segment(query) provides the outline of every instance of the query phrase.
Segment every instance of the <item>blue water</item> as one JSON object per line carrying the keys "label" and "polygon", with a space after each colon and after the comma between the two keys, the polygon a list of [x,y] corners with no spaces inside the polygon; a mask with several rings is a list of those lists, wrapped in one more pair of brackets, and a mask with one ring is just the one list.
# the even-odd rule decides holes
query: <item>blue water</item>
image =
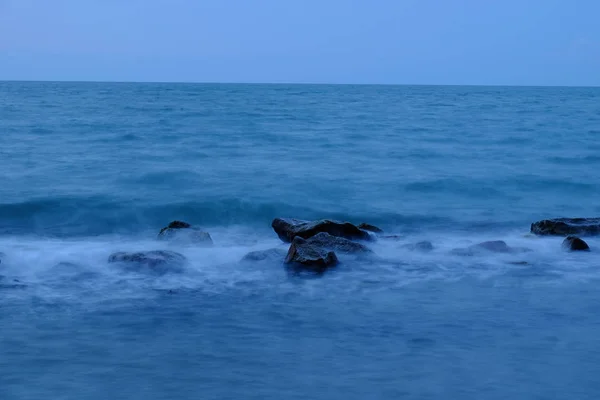
{"label": "blue water", "polygon": [[[590,238],[591,254],[563,253],[559,238],[539,238],[528,235],[530,222],[546,217],[600,215],[600,88],[221,85],[0,82],[0,398],[5,399],[398,399],[597,399],[600,395],[600,239]],[[239,262],[248,251],[285,247],[269,227],[278,215],[310,219],[325,217],[376,224],[400,238],[371,244],[378,257],[368,261],[342,259],[342,265],[319,278],[292,277],[276,262],[252,264]],[[191,262],[187,271],[159,276],[120,270],[106,262],[112,251],[170,249],[184,254]],[[157,230],[177,218],[209,230],[215,243],[211,248],[156,241]],[[527,253],[458,255],[451,250],[490,239],[533,250]],[[425,254],[403,246],[423,240],[432,241],[435,250]]]}

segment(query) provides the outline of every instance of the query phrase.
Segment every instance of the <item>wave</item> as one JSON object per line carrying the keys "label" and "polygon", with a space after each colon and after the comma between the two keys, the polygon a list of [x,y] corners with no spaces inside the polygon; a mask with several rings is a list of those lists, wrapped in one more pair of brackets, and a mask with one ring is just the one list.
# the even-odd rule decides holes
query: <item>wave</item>
{"label": "wave", "polygon": [[379,210],[374,212],[348,213],[329,208],[318,208],[304,207],[282,202],[270,202],[258,203],[229,198],[200,201],[186,201],[163,203],[146,201],[140,204],[136,201],[105,197],[56,197],[14,203],[0,204],[0,235],[38,235],[54,237],[71,237],[92,236],[108,234],[135,234],[151,231],[156,231],[172,220],[184,220],[196,225],[207,227],[246,226],[265,231],[270,229],[270,222],[277,217],[292,217],[311,220],[327,218],[357,223],[366,222],[377,225],[389,231],[401,231],[405,233],[427,230],[502,229],[514,226],[515,221],[482,221],[454,220],[447,217],[432,215],[410,215]]}

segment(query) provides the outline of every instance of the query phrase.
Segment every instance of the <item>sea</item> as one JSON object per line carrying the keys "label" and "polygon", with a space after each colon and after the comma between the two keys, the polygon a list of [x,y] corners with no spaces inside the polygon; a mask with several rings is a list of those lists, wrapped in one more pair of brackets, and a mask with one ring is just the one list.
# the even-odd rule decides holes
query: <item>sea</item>
{"label": "sea", "polygon": [[[564,252],[561,237],[539,237],[529,233],[532,221],[558,217],[595,217],[600,215],[600,88],[335,85],[0,82],[0,399],[147,399],[347,399],[599,399],[600,391],[600,238],[585,238],[592,252]],[[340,255],[340,264],[321,275],[291,273],[278,258],[249,263],[241,259],[250,251],[287,248],[270,226],[276,216],[312,220],[324,218],[377,225],[389,236],[367,243],[374,255],[363,259]],[[157,274],[150,270],[123,269],[107,260],[113,252],[171,250],[188,258],[186,269]],[[210,233],[213,246],[157,239],[159,230],[173,220],[185,221]],[[491,239],[526,251],[512,253],[455,251]],[[425,241],[433,245],[429,252],[414,244]]]}

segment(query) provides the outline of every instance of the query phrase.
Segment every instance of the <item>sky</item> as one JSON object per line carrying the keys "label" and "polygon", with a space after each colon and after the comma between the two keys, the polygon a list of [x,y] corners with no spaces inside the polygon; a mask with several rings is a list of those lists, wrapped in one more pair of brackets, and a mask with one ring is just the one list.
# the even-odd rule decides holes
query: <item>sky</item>
{"label": "sky", "polygon": [[40,0],[0,0],[0,80],[134,81],[187,82],[333,83],[600,86],[600,0]]}

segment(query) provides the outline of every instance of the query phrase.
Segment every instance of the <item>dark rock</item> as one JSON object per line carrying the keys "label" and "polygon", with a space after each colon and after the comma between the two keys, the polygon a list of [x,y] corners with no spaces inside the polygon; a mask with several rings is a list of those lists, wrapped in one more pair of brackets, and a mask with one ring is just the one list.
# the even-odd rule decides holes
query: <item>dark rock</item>
{"label": "dark rock", "polygon": [[163,233],[165,231],[171,229],[180,229],[191,228],[191,224],[181,221],[173,221],[166,227],[161,229],[159,233],[159,235]]}
{"label": "dark rock", "polygon": [[544,220],[536,222],[531,225],[531,232],[537,235],[548,235],[565,236],[578,234],[581,235],[596,235],[600,234],[600,218],[557,218],[555,219]]}
{"label": "dark rock", "polygon": [[383,233],[383,230],[373,225],[371,225],[366,223],[362,223],[357,226],[360,229],[371,232],[376,233]]}
{"label": "dark rock", "polygon": [[173,221],[166,227],[161,229],[158,236],[159,239],[174,240],[180,240],[192,243],[210,245],[213,243],[212,239],[209,233],[201,230],[201,229],[193,227],[188,223],[180,221]]}
{"label": "dark rock", "polygon": [[403,247],[408,249],[412,251],[415,251],[428,252],[433,250],[433,246],[431,242],[427,241],[423,241],[412,244],[410,244],[403,246]]}
{"label": "dark rock", "polygon": [[291,242],[296,236],[307,239],[319,233],[324,232],[333,236],[342,237],[351,240],[371,240],[370,234],[360,229],[356,226],[347,222],[339,222],[330,220],[308,221],[293,219],[275,218],[272,223],[272,227],[282,241],[287,242]]}
{"label": "dark rock", "polygon": [[161,250],[156,251],[134,252],[135,253],[125,252],[119,252],[109,255],[108,263],[118,263],[123,265],[130,269],[138,271],[145,270],[158,273],[175,272],[179,272],[183,271],[183,267],[187,260],[184,256],[176,252]]}
{"label": "dark rock", "polygon": [[287,254],[286,250],[274,248],[272,249],[258,251],[254,251],[247,254],[242,258],[242,261],[258,262],[261,261],[278,261],[283,262]]}
{"label": "dark rock", "polygon": [[570,251],[590,251],[590,249],[587,243],[583,240],[575,236],[567,236],[569,237],[565,238],[562,244],[563,248],[564,248]]}
{"label": "dark rock", "polygon": [[364,245],[341,237],[333,236],[325,232],[321,232],[307,239],[307,243],[311,245],[323,248],[323,249],[332,250],[344,253],[373,253],[370,249]]}
{"label": "dark rock", "polygon": [[293,266],[297,268],[306,269],[319,273],[323,273],[327,269],[334,266],[339,262],[334,252],[328,251],[310,244],[304,239],[300,237],[295,237],[291,244],[284,263]]}

